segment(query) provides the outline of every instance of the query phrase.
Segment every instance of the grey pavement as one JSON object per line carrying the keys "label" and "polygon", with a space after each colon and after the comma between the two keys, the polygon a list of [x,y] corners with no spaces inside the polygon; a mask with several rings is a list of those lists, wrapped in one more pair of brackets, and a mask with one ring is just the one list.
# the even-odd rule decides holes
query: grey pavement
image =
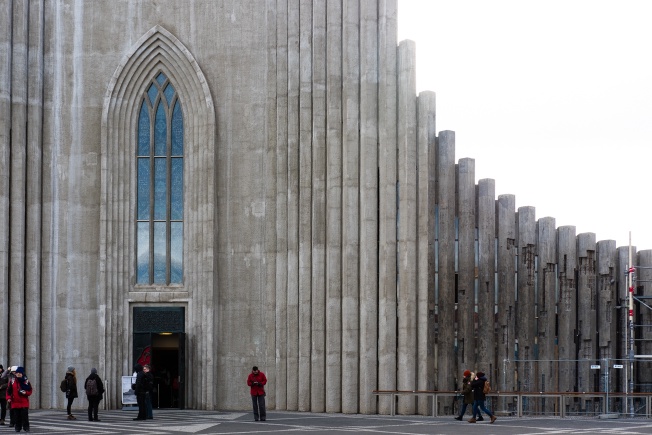
{"label": "grey pavement", "polygon": [[[639,418],[635,419],[622,418],[605,420],[596,418],[501,417],[492,425],[487,421],[474,424],[456,421],[452,417],[398,416],[329,414],[270,411],[266,422],[254,422],[250,411],[230,412],[167,409],[154,411],[154,420],[140,421],[131,420],[137,415],[134,411],[116,410],[100,412],[100,422],[88,422],[85,411],[76,413],[78,420],[73,421],[67,420],[65,410],[30,410],[30,429],[32,434],[84,434],[93,435],[116,434],[144,435],[201,434],[243,434],[258,433],[281,434],[348,434],[357,432],[387,434],[439,434],[443,435],[478,434],[534,435],[567,434],[652,435],[652,419]],[[0,426],[0,434],[16,432],[8,426]]]}

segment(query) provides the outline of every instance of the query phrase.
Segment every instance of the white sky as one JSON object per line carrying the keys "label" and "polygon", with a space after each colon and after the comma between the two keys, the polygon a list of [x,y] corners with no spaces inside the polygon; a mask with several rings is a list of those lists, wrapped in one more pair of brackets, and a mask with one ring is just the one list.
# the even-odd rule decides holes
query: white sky
{"label": "white sky", "polygon": [[417,43],[417,91],[430,90],[437,94],[437,131],[452,130],[456,132],[456,161],[467,156],[475,159],[476,179],[491,178],[495,180],[497,194],[515,194],[517,206],[535,206],[537,219],[547,216],[556,217],[556,226],[574,225],[578,233],[595,232],[598,240],[616,240],[617,246],[628,246],[630,230],[633,244],[638,249],[652,249],[652,27],[652,0],[547,0],[543,1],[527,0],[398,0],[398,40],[411,39]]}

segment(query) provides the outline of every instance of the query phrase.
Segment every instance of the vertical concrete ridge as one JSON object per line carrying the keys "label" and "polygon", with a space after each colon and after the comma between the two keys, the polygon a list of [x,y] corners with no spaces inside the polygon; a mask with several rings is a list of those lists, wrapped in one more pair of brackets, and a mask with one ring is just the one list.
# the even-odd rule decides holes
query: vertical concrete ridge
{"label": "vertical concrete ridge", "polygon": [[360,328],[359,309],[359,263],[359,221],[360,187],[359,183],[360,135],[360,64],[359,60],[360,28],[359,0],[345,2],[343,8],[343,33],[342,37],[343,55],[343,82],[342,87],[343,115],[343,158],[342,179],[343,183],[342,212],[343,217],[342,230],[342,404],[342,413],[357,413],[359,409],[359,361],[360,355],[359,332]]}
{"label": "vertical concrete ridge", "polygon": [[[417,111],[415,61],[416,47],[412,41],[401,41],[398,50],[398,183],[399,211],[397,245],[398,289],[398,365],[397,382],[399,390],[415,390],[417,369],[416,365],[417,349],[417,277],[416,273],[417,223]],[[398,399],[398,411],[403,414],[414,413],[416,402],[414,397],[405,396]]]}
{"label": "vertical concrete ridge", "polygon": [[[444,325],[453,325],[455,321],[455,299],[456,295],[455,280],[455,257],[456,235],[455,212],[456,208],[455,157],[455,133],[451,131],[443,131],[439,133],[437,147],[437,176],[436,191],[438,203],[438,226],[435,231],[438,235],[438,274],[435,291],[437,296],[436,302],[437,340],[437,347],[435,359],[435,366],[436,380],[435,389],[447,391],[454,390],[454,374],[458,372],[459,368],[455,366],[456,357],[455,336],[455,329]],[[449,402],[441,401],[437,405],[440,412],[451,412]]]}
{"label": "vertical concrete ridge", "polygon": [[[431,152],[434,156],[436,100],[434,92],[425,91],[419,93],[417,101],[417,175],[415,188],[416,192],[416,296],[417,303],[416,322],[416,346],[417,350],[416,361],[416,389],[424,391],[430,389],[433,369],[429,356],[433,353],[429,343],[430,300],[429,275],[431,258],[430,251],[432,241],[434,221],[431,214],[432,199],[434,187],[430,182],[430,177],[432,173],[431,160]],[[426,397],[418,397],[418,413],[426,414],[432,409],[429,405],[430,399]]]}
{"label": "vertical concrete ridge", "polygon": [[288,267],[288,170],[289,166],[288,155],[289,140],[288,135],[289,120],[288,105],[288,1],[281,1],[277,4],[276,27],[276,128],[276,203],[275,220],[276,242],[276,276],[275,280],[276,292],[275,332],[276,336],[276,356],[274,390],[276,409],[288,409]]}
{"label": "vertical concrete ridge", "polygon": [[325,412],[341,412],[342,406],[342,233],[343,229],[342,214],[342,167],[343,163],[342,148],[342,105],[342,2],[329,0],[326,4],[326,209],[326,223],[326,332],[325,403]]}
{"label": "vertical concrete ridge", "polygon": [[[378,389],[383,390],[396,390],[397,356],[396,352],[397,340],[396,326],[397,316],[397,215],[398,211],[397,194],[397,126],[395,121],[398,115],[397,96],[397,56],[396,25],[397,13],[395,0],[379,0],[379,43],[378,57],[379,69],[378,102],[379,148],[378,152],[379,176],[379,235],[378,258],[379,265],[378,288]],[[380,396],[378,400],[378,412],[385,414],[390,414],[391,402],[389,397]]]}
{"label": "vertical concrete ridge", "polygon": [[[467,369],[473,370],[476,366],[478,346],[475,339],[477,267],[476,262],[476,196],[475,173],[475,160],[470,158],[463,158],[458,160],[457,169],[457,237],[458,241],[457,258],[457,346],[456,370],[455,375]],[[479,330],[489,333],[491,326],[480,323]],[[488,373],[489,367],[478,367],[477,369]],[[484,283],[480,282],[483,291],[487,290]],[[485,297],[483,302],[487,303],[489,299]],[[478,341],[483,340],[479,336]]]}
{"label": "vertical concrete ridge", "polygon": [[498,280],[497,284],[498,292],[497,322],[498,336],[496,352],[497,356],[497,367],[498,373],[497,382],[494,382],[495,387],[505,391],[513,390],[516,382],[516,373],[513,361],[515,357],[514,353],[516,346],[516,333],[515,329],[516,315],[516,267],[515,263],[518,253],[516,226],[515,195],[510,194],[498,195],[496,203],[497,264],[498,270]]}
{"label": "vertical concrete ridge", "polygon": [[360,276],[360,374],[359,413],[372,414],[377,413],[376,398],[372,393],[378,386],[378,372],[377,368],[378,352],[378,203],[379,187],[378,183],[379,135],[379,114],[378,87],[379,83],[378,62],[379,51],[378,32],[378,6],[376,2],[361,1],[360,6],[360,168],[360,228],[359,232],[360,238]]}
{"label": "vertical concrete ridge", "polygon": [[491,179],[480,179],[477,186],[477,230],[478,234],[477,243],[477,279],[478,327],[476,339],[477,355],[477,367],[481,367],[495,385],[494,389],[498,388],[498,373],[502,368],[502,360],[499,365],[496,359],[496,343],[499,343],[496,334],[496,268],[497,241],[496,236],[496,214],[495,181]]}
{"label": "vertical concrete ridge", "polygon": [[310,411],[311,386],[311,343],[312,339],[311,328],[311,313],[312,255],[312,215],[313,175],[312,160],[313,145],[312,141],[313,115],[313,88],[312,84],[313,72],[313,17],[312,12],[313,4],[312,0],[300,0],[299,7],[299,106],[298,110],[299,134],[299,166],[298,170],[299,194],[298,240],[299,268],[299,291],[298,300],[299,310],[298,317],[299,337],[298,346],[299,364],[298,368],[299,382],[298,411]]}

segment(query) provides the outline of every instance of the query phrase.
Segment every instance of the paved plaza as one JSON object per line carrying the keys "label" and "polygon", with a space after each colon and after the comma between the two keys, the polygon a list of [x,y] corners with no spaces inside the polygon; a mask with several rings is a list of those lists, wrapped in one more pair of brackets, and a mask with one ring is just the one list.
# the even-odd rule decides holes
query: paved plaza
{"label": "paved plaza", "polygon": [[[457,421],[450,417],[396,416],[328,414],[270,411],[266,422],[254,422],[252,412],[230,412],[183,410],[172,409],[168,410],[155,410],[155,420],[133,421],[136,412],[120,410],[100,411],[100,422],[88,422],[83,411],[76,413],[78,420],[68,421],[64,410],[30,410],[31,434],[80,434],[93,435],[126,434],[135,435],[210,434],[246,434],[257,433],[280,434],[345,434],[356,433],[403,434],[440,434],[444,435],[479,434],[529,435],[568,434],[652,435],[652,419],[613,419],[605,420],[594,418],[532,418],[500,417],[493,425],[486,422],[473,424]],[[8,426],[0,426],[0,434],[16,433]]]}

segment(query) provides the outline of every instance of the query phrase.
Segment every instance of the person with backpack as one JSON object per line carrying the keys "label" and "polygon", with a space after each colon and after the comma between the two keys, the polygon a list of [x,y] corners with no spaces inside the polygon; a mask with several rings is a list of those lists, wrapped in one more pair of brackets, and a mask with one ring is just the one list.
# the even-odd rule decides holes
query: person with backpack
{"label": "person with backpack", "polygon": [[85,380],[84,388],[89,402],[88,409],[88,421],[100,421],[98,418],[98,412],[99,404],[102,399],[103,394],[105,390],[101,379],[97,373],[97,369],[92,367],[90,375]]}
{"label": "person with backpack", "polygon": [[485,392],[485,386],[489,387],[487,378],[483,372],[480,371],[476,373],[475,379],[471,383],[474,398],[473,407],[473,417],[467,421],[470,423],[476,423],[476,415],[481,418],[481,414],[480,410],[484,411],[490,418],[490,423],[494,423],[496,419],[495,415],[488,410],[485,406],[485,401],[487,392]]}
{"label": "person with backpack", "polygon": [[78,397],[77,380],[75,367],[69,366],[66,373],[64,381],[62,381],[61,387],[62,391],[65,385],[66,390],[65,390],[67,401],[67,408],[68,420],[77,420],[72,414],[71,409],[74,399]]}

